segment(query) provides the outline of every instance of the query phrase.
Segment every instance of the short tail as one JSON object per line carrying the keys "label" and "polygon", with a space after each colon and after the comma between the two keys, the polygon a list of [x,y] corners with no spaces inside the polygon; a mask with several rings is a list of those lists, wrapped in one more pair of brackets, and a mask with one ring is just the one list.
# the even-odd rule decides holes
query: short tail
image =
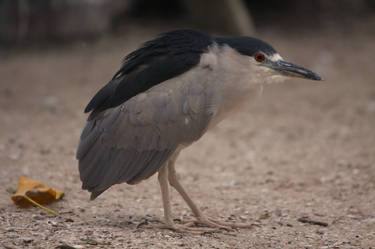
{"label": "short tail", "polygon": [[103,193],[106,189],[105,190],[95,191],[92,192],[90,198],[90,200],[95,200],[99,195]]}

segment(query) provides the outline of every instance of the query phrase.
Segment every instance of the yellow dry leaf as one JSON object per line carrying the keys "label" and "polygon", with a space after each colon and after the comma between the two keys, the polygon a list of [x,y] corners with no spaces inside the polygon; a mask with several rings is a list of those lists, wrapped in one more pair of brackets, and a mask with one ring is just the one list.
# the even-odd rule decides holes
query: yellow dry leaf
{"label": "yellow dry leaf", "polygon": [[60,199],[63,197],[64,193],[58,189],[52,188],[42,183],[38,182],[26,177],[23,177],[19,179],[17,191],[11,198],[17,205],[24,207],[30,206],[31,203],[36,205],[44,209],[57,215],[56,213],[40,205],[41,204],[47,204]]}

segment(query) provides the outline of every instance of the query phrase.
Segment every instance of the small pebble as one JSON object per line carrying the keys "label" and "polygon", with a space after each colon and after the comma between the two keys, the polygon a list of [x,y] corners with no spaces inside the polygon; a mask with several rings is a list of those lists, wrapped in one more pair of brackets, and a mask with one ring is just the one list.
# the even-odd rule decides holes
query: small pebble
{"label": "small pebble", "polygon": [[33,215],[32,218],[36,220],[41,220],[45,218],[38,215]]}
{"label": "small pebble", "polygon": [[48,221],[48,224],[51,224],[53,226],[57,226],[57,222],[53,221]]}
{"label": "small pebble", "polygon": [[21,152],[19,151],[15,151],[11,152],[8,156],[11,160],[18,160],[20,158],[21,154]]}
{"label": "small pebble", "polygon": [[6,236],[9,238],[19,238],[19,235],[15,233],[10,233]]}
{"label": "small pebble", "polygon": [[35,239],[28,237],[24,237],[20,238],[22,239],[24,243],[30,243]]}

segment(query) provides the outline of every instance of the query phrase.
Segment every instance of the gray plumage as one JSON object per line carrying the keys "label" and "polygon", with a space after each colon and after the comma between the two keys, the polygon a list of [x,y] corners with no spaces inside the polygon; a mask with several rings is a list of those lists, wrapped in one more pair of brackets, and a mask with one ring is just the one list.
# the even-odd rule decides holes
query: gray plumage
{"label": "gray plumage", "polygon": [[[92,200],[112,185],[124,182],[134,184],[151,176],[157,171],[176,150],[180,146],[187,145],[200,138],[206,130],[212,115],[209,103],[210,96],[204,90],[206,81],[194,82],[191,73],[165,82],[150,89],[132,98],[120,106],[104,111],[92,119],[88,121],[82,133],[79,144],[77,154],[81,179],[83,183],[83,188],[92,192]],[[205,74],[208,69],[201,68],[194,74],[200,74],[202,79],[206,78]]]}

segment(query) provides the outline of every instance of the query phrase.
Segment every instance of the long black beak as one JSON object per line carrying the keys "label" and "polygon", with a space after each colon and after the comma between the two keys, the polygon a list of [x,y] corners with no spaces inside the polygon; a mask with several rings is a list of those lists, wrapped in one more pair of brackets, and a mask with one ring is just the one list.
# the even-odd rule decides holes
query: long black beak
{"label": "long black beak", "polygon": [[293,77],[298,77],[307,79],[320,81],[324,79],[317,74],[305,68],[286,61],[281,60],[277,60],[279,61],[273,62],[270,66],[271,68],[277,71],[286,76]]}

